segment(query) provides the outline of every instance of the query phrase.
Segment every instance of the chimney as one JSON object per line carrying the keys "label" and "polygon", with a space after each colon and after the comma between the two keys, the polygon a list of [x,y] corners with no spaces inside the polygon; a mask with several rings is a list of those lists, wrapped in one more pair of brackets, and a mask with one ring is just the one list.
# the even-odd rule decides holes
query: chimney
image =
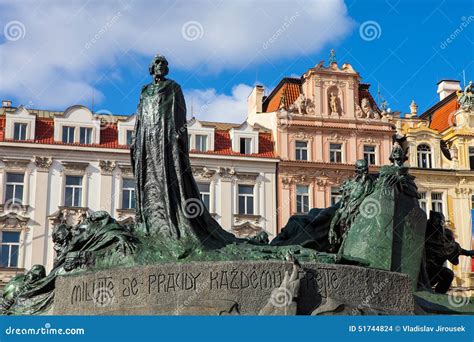
{"label": "chimney", "polygon": [[264,91],[264,87],[261,85],[256,85],[253,89],[248,98],[247,105],[248,103],[248,114],[253,113],[261,113],[262,111],[262,106]]}
{"label": "chimney", "polygon": [[5,108],[10,108],[12,105],[12,101],[10,100],[2,100],[2,107]]}
{"label": "chimney", "polygon": [[460,85],[460,81],[454,80],[442,80],[437,83],[438,87],[437,92],[439,95],[440,101],[442,100],[454,92],[455,92],[461,89]]}

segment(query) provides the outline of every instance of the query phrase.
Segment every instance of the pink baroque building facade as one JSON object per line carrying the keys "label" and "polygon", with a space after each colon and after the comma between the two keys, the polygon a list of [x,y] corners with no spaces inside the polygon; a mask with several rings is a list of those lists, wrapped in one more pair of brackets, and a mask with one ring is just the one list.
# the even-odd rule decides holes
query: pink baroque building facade
{"label": "pink baroque building facade", "polygon": [[278,230],[283,227],[291,215],[307,213],[313,207],[327,207],[339,200],[339,187],[344,180],[353,175],[354,163],[359,159],[365,159],[369,162],[371,172],[376,172],[381,165],[387,164],[391,146],[392,136],[396,130],[392,120],[400,113],[394,113],[378,107],[369,90],[369,84],[361,83],[361,76],[348,64],[343,64],[340,68],[335,61],[326,67],[322,62],[305,72],[300,78],[283,78],[268,96],[264,96],[264,89],[261,85],[254,88],[248,99],[248,123],[258,124],[271,130],[275,141],[275,151],[280,160],[277,171],[277,180]]}

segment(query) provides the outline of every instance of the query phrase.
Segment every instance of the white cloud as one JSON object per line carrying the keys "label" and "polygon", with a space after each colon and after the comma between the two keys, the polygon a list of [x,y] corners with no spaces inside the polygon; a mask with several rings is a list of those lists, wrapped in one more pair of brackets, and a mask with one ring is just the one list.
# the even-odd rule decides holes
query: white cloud
{"label": "white cloud", "polygon": [[185,92],[185,96],[187,101],[187,106],[188,118],[194,117],[200,120],[240,123],[244,121],[247,115],[247,98],[252,90],[251,86],[244,84],[239,84],[234,86],[230,95],[222,94],[217,93],[216,89],[212,88],[203,90],[197,89],[193,89]]}
{"label": "white cloud", "polygon": [[[346,7],[342,0],[286,1],[252,0],[236,1],[166,1],[127,0],[115,1],[70,1],[50,0],[38,2],[30,0],[24,1],[4,0],[0,6],[0,32],[4,32],[4,37],[0,36],[0,96],[15,96],[26,102],[30,100],[38,107],[60,107],[76,103],[83,97],[89,98],[95,87],[94,83],[101,75],[105,68],[139,70],[132,60],[144,56],[150,57],[158,52],[166,55],[172,67],[191,72],[218,72],[224,69],[237,72],[246,67],[279,59],[317,52],[328,44],[343,38],[351,29],[352,21],[348,16]],[[6,32],[7,25],[14,21],[20,22],[20,36],[11,36],[15,31]],[[95,89],[95,99],[100,100],[103,96],[99,89]],[[110,79],[120,79],[120,75],[116,75]]]}

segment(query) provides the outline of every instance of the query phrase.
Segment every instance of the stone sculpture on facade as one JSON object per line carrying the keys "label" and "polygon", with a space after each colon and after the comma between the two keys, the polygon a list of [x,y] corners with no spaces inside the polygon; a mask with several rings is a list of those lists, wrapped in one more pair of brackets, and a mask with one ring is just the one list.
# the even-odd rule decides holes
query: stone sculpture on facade
{"label": "stone sculpture on facade", "polygon": [[302,92],[292,105],[290,105],[288,111],[294,113],[298,113],[299,115],[310,114],[314,114],[315,112],[315,107],[313,101],[305,96]]}
{"label": "stone sculpture on facade", "polygon": [[466,87],[465,86],[464,91],[457,91],[458,101],[462,109],[466,111],[470,111],[474,110],[474,101],[473,84],[471,80]]}

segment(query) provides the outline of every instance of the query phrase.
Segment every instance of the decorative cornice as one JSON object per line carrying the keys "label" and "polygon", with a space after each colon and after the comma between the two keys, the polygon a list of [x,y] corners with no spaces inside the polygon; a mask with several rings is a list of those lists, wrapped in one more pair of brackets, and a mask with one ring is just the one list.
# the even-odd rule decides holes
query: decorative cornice
{"label": "decorative cornice", "polygon": [[2,215],[0,215],[0,229],[27,229],[28,225],[29,217],[26,217],[18,214],[14,212],[10,212]]}
{"label": "decorative cornice", "polygon": [[127,175],[133,175],[133,173],[132,166],[128,164],[117,164],[122,174]]}
{"label": "decorative cornice", "polygon": [[117,165],[118,164],[114,161],[104,160],[100,160],[99,163],[99,167],[100,169],[102,174],[111,175]]}
{"label": "decorative cornice", "polygon": [[218,174],[222,179],[227,180],[231,180],[236,176],[236,172],[234,168],[224,167],[219,167],[217,171]]}
{"label": "decorative cornice", "polygon": [[25,170],[31,161],[30,159],[3,158],[2,161],[7,169],[20,169]]}
{"label": "decorative cornice", "polygon": [[63,166],[65,170],[75,171],[79,171],[84,172],[86,169],[90,164],[86,162],[65,161],[64,161],[60,161]]}
{"label": "decorative cornice", "polygon": [[38,170],[43,171],[48,171],[51,166],[53,162],[52,158],[50,157],[45,157],[35,156],[34,162]]}
{"label": "decorative cornice", "polygon": [[196,177],[203,179],[209,179],[213,177],[217,171],[215,170],[211,170],[208,168],[204,166],[205,167],[192,167],[193,176]]}

